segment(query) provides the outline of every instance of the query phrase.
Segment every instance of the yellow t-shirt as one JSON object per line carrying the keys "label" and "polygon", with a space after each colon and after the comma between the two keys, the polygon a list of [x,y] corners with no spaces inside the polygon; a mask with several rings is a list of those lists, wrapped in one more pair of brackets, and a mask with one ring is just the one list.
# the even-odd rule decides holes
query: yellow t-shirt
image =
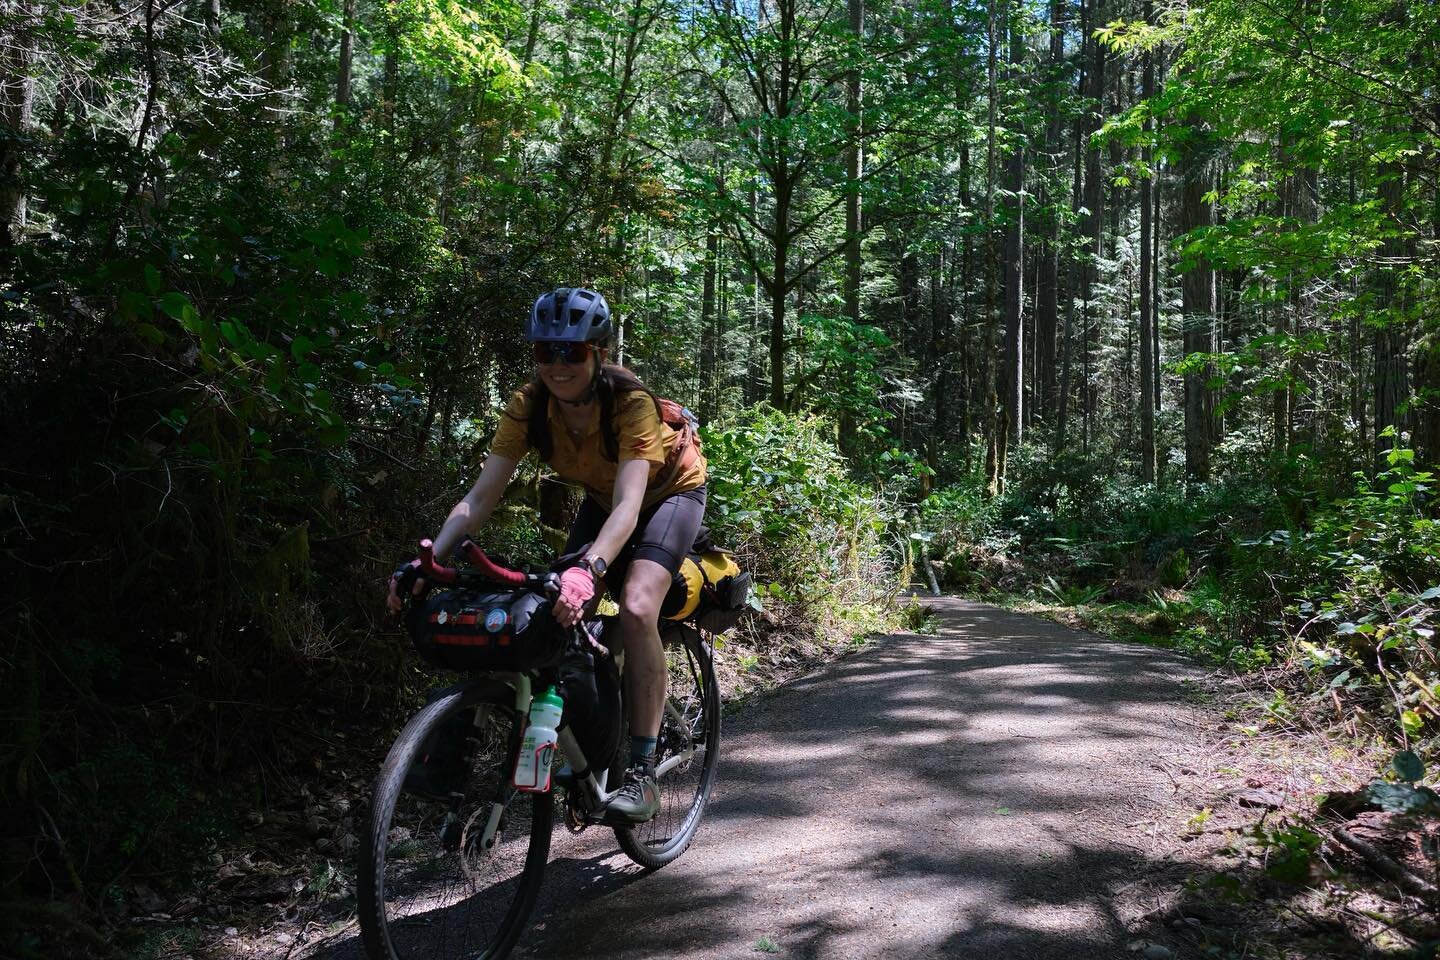
{"label": "yellow t-shirt", "polygon": [[[706,482],[707,462],[697,446],[693,463],[680,470],[667,470],[664,463],[681,435],[662,421],[650,396],[639,390],[618,393],[612,422],[620,460],[640,459],[650,461],[649,481],[642,510],[673,494],[696,489]],[[548,416],[553,451],[548,463],[562,479],[583,485],[589,495],[607,510],[611,507],[619,463],[606,459],[599,421],[599,402],[591,404],[589,425],[578,443],[569,433],[557,400],[550,398]],[[524,389],[516,391],[502,416],[489,452],[518,461],[532,450],[527,434],[531,398]]]}

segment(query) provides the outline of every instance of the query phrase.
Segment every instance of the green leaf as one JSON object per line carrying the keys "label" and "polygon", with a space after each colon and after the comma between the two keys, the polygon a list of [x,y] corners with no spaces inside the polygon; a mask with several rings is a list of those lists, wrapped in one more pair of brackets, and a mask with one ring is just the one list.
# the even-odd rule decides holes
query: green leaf
{"label": "green leaf", "polygon": [[297,362],[303,362],[308,354],[314,350],[315,346],[314,342],[308,337],[302,334],[294,338],[291,344],[291,351],[292,355]]}
{"label": "green leaf", "polygon": [[1376,780],[1372,782],[1366,790],[1368,799],[1387,812],[1396,813],[1440,813],[1440,797],[1428,787],[1418,787],[1407,784],[1399,784]]}
{"label": "green leaf", "polygon": [[160,297],[156,304],[160,310],[169,316],[185,325],[187,312],[193,313],[194,309],[189,300],[184,294],[177,291],[171,291]]}
{"label": "green leaf", "polygon": [[163,286],[163,279],[160,273],[153,265],[146,263],[143,268],[147,291],[153,296],[158,295]]}
{"label": "green leaf", "polygon": [[1401,713],[1401,724],[1407,734],[1414,735],[1418,734],[1423,726],[1423,719],[1417,711],[1408,708]]}
{"label": "green leaf", "polygon": [[139,323],[135,325],[136,333],[143,339],[152,345],[158,346],[164,343],[166,338],[164,333],[152,324],[148,323]]}
{"label": "green leaf", "polygon": [[328,445],[341,445],[348,439],[350,432],[348,426],[343,423],[333,423],[317,431],[317,435],[322,442]]}
{"label": "green leaf", "polygon": [[120,295],[119,306],[121,316],[127,320],[149,319],[152,315],[153,310],[150,298],[143,294],[132,290],[127,290]]}

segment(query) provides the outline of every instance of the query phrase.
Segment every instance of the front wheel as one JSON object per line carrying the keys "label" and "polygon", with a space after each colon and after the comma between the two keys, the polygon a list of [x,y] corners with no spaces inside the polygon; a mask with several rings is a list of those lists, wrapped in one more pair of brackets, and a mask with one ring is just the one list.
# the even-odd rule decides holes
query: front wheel
{"label": "front wheel", "polygon": [[[392,747],[375,784],[370,824],[362,840],[357,896],[363,941],[369,960],[495,960],[509,953],[525,926],[535,903],[549,852],[553,812],[551,795],[518,793],[510,784],[522,726],[515,709],[513,690],[500,682],[474,682],[429,704],[410,720]],[[467,730],[463,750],[457,750],[452,764],[465,772],[442,790],[422,789],[423,777],[407,776],[422,764],[424,751],[445,740],[437,732],[457,724]]]}
{"label": "front wheel", "polygon": [[616,836],[624,853],[636,863],[654,870],[677,859],[692,842],[715,782],[720,742],[720,700],[710,648],[693,626],[673,624],[664,635],[668,680],[668,693],[657,744],[657,777],[661,799],[660,811],[652,821],[634,827],[615,827]]}

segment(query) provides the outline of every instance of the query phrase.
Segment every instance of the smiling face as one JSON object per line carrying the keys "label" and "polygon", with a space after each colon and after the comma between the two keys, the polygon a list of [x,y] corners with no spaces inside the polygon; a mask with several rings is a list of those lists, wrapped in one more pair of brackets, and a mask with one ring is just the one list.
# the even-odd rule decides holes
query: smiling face
{"label": "smiling face", "polygon": [[563,362],[545,363],[537,363],[537,369],[542,380],[553,396],[572,403],[580,400],[587,392],[600,364],[604,362],[606,351],[601,347],[598,351],[592,350],[582,364],[575,364]]}

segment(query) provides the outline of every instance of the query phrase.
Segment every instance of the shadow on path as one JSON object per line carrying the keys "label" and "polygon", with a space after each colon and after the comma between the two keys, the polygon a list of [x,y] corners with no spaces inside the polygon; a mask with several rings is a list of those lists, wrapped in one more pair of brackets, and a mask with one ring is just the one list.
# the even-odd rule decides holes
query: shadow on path
{"label": "shadow on path", "polygon": [[[596,827],[575,838],[558,827],[539,908],[516,956],[539,958],[755,958],[762,937],[790,958],[926,957],[1085,960],[1131,957],[1117,902],[1155,866],[1126,840],[1135,823],[1172,801],[1170,783],[1152,764],[1157,754],[1176,751],[1193,722],[1182,683],[1200,676],[1198,668],[1173,653],[1111,641],[984,605],[944,598],[933,603],[942,622],[937,636],[901,634],[770,694],[726,721],[718,790],[692,849],[659,873],[645,873],[621,855],[610,832]],[[315,954],[325,960],[359,960],[358,942],[347,938]]]}

